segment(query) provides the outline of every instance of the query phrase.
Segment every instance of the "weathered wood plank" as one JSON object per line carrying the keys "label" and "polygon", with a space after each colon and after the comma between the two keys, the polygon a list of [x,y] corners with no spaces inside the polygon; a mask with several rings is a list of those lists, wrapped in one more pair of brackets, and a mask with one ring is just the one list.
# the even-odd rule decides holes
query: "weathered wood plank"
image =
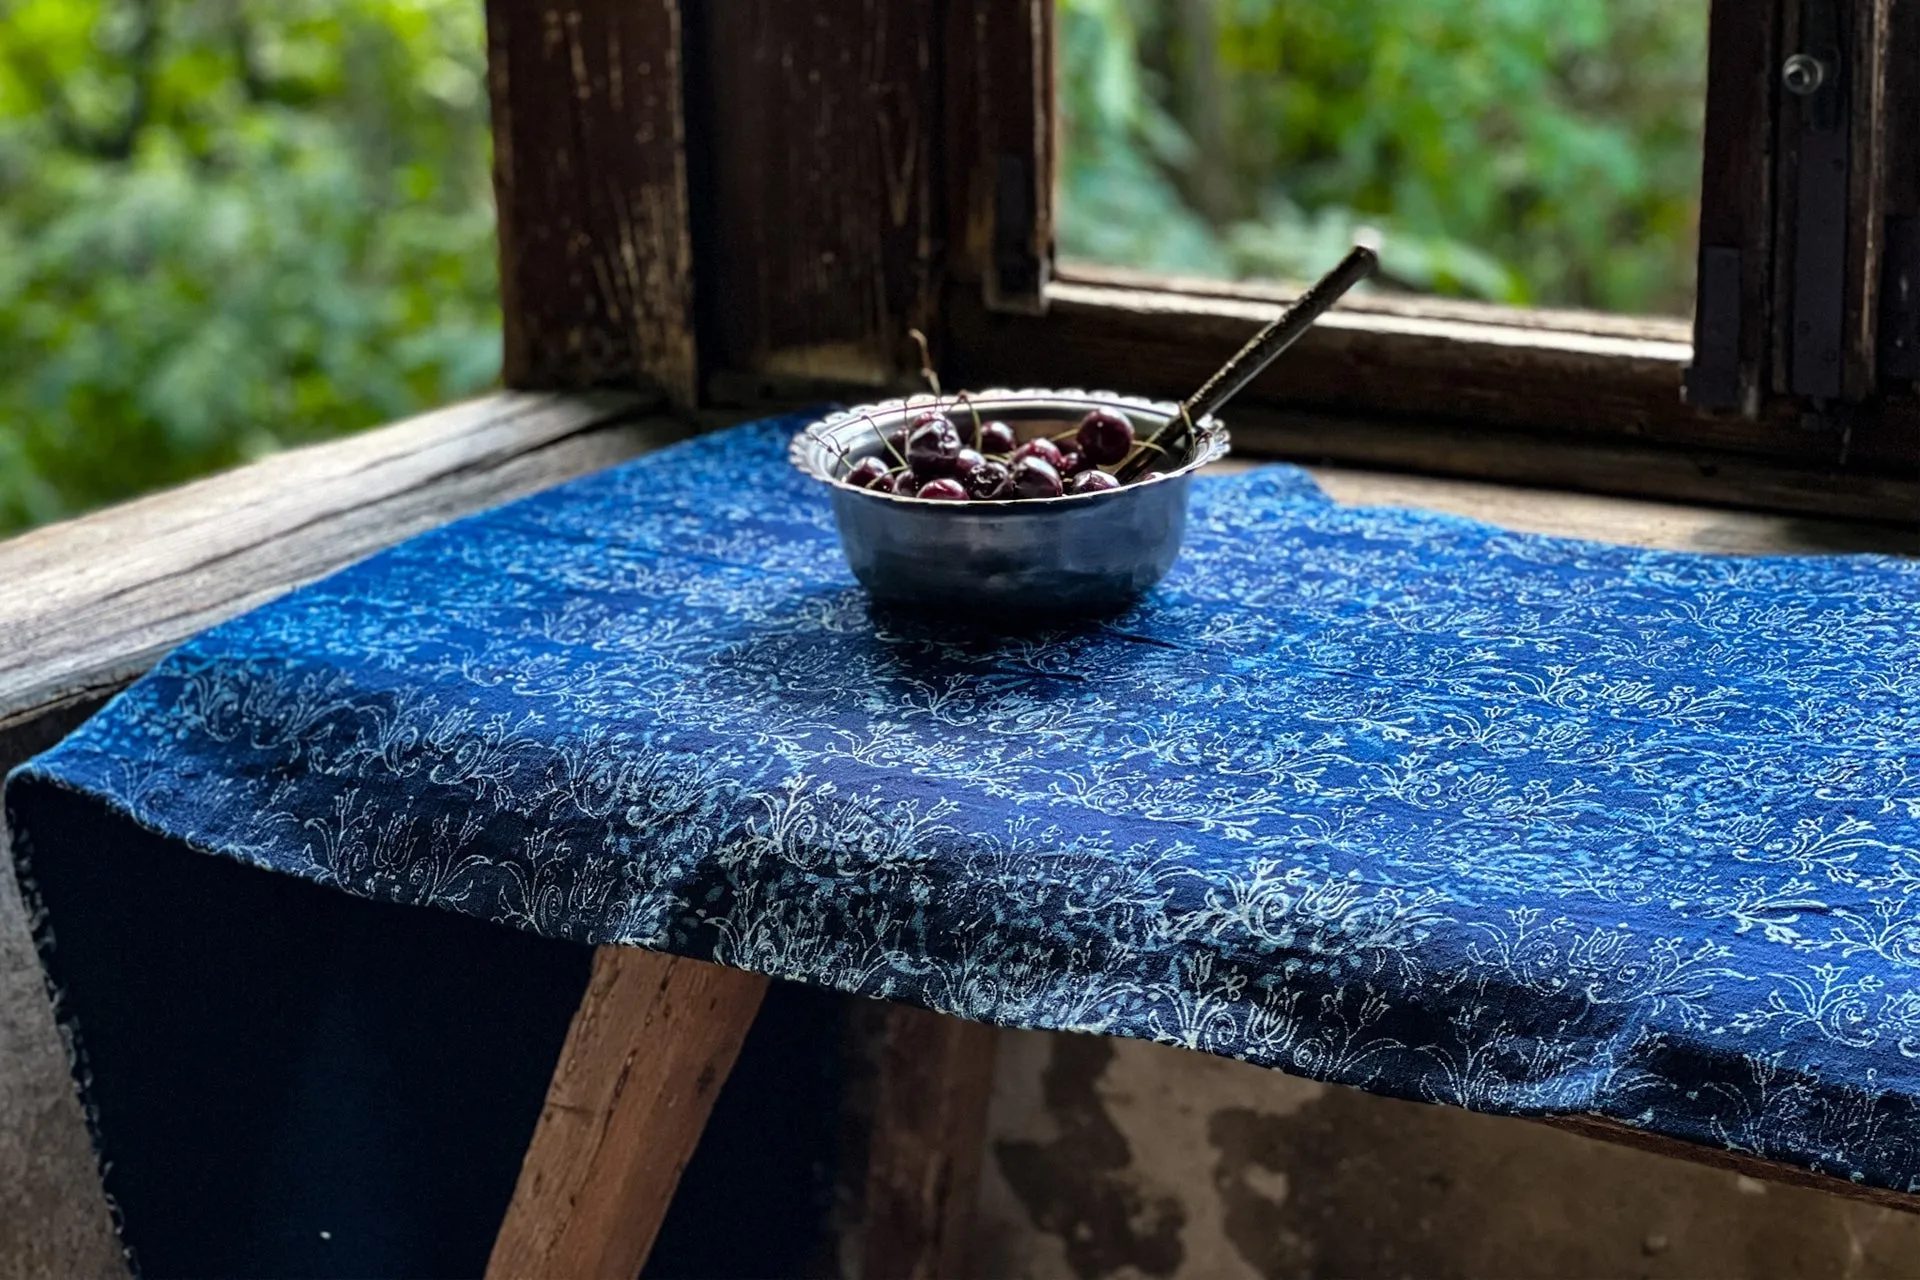
{"label": "weathered wood plank", "polygon": [[964,1273],[984,1145],[988,1104],[992,1089],[997,1028],[904,1005],[890,1007],[882,1046],[877,1101],[869,1147],[860,1270],[861,1280],[953,1280]]}
{"label": "weathered wood plank", "polygon": [[[1598,337],[1615,337],[1670,344],[1690,343],[1693,328],[1687,321],[1672,317],[1621,314],[1566,308],[1524,308],[1471,300],[1388,292],[1368,292],[1347,294],[1338,304],[1339,313],[1399,317],[1411,320],[1453,322]],[[1054,272],[1060,282],[1135,291],[1171,293],[1256,303],[1278,308],[1295,302],[1305,290],[1300,283],[1234,280],[1145,271],[1064,258]]]}
{"label": "weathered wood plank", "polygon": [[488,1267],[488,1280],[633,1280],[642,1267],[684,1169],[761,1002],[768,980],[760,975],[627,947],[602,947],[596,955],[593,975],[569,1032]]}
{"label": "weathered wood plank", "polygon": [[940,142],[937,60],[940,7],[925,0],[897,4],[879,0],[732,0],[695,8],[691,54],[702,71],[699,110],[706,132],[704,164],[711,171],[702,197],[701,282],[703,330],[718,344],[705,361],[708,367],[786,379],[873,386],[890,385],[919,367],[909,328],[931,329],[936,301],[935,252],[944,224],[942,202],[933,198],[934,157]]}
{"label": "weathered wood plank", "polygon": [[279,454],[253,465],[0,542],[0,735],[59,706],[94,702],[132,679],[170,648],[204,628],[413,534],[669,441],[689,429],[678,419],[638,416],[649,402],[627,395],[556,396],[502,393],[334,442]]}
{"label": "weathered wood plank", "polygon": [[[1481,323],[1435,315],[1342,307],[1333,311],[1236,401],[1233,418],[1261,408],[1395,419],[1436,429],[1525,430],[1553,448],[1583,441],[1650,444],[1770,458],[1810,473],[1841,470],[1844,444],[1836,434],[1806,431],[1785,405],[1754,420],[1702,417],[1681,403],[1678,390],[1691,347],[1659,333],[1580,332],[1560,326]],[[1278,313],[1277,303],[1214,294],[1119,288],[1062,281],[1051,287],[1049,314],[1041,318],[991,312],[957,288],[947,302],[953,357],[948,379],[954,386],[1027,385],[1106,387],[1124,370],[1125,391],[1174,397],[1187,395],[1259,326]],[[1914,475],[1913,459],[1874,457],[1858,433],[1846,465],[1852,474]],[[1891,403],[1863,413],[1893,420],[1912,411]]]}
{"label": "weathered wood plank", "polygon": [[[559,398],[505,393],[341,440],[290,452],[196,483],[0,542],[0,774],[56,741],[173,645],[227,617],[411,534],[641,452],[687,431],[683,420],[641,416],[650,402],[632,395]],[[0,1208],[0,1257],[34,1275],[106,1275],[124,1270],[12,874],[0,871]],[[0,867],[9,856],[0,830]]]}
{"label": "weathered wood plank", "polygon": [[1228,413],[1236,457],[1347,465],[1457,479],[1775,512],[1840,520],[1912,528],[1920,521],[1920,482],[1912,478],[1826,470],[1713,449],[1654,446],[1631,439],[1559,437],[1517,429],[1494,429],[1470,423],[1443,423],[1299,412],[1279,412],[1236,404]]}
{"label": "weathered wood plank", "polygon": [[1812,1189],[1909,1213],[1920,1214],[1920,1196],[1853,1183],[1848,1180],[1762,1159],[1750,1154],[1693,1143],[1641,1130],[1598,1116],[1570,1115],[1542,1119],[1539,1123],[1600,1141],[1604,1141],[1741,1174],[1756,1180]]}
{"label": "weathered wood plank", "polygon": [[1707,103],[1698,242],[1702,262],[1711,250],[1730,250],[1738,255],[1737,292],[1738,313],[1731,371],[1703,365],[1701,372],[1713,380],[1730,373],[1732,406],[1749,415],[1757,414],[1766,385],[1767,362],[1771,347],[1774,103],[1778,90],[1778,7],[1775,0],[1714,0],[1710,13]]}
{"label": "weathered wood plank", "polygon": [[[1851,117],[1847,202],[1849,223],[1845,259],[1845,308],[1843,338],[1843,376],[1846,399],[1858,402],[1877,390],[1878,331],[1882,258],[1886,248],[1887,184],[1892,133],[1888,116],[1890,71],[1904,80],[1920,73],[1914,66],[1890,68],[1894,0],[1855,0],[1851,7],[1851,90],[1848,105]],[[1920,162],[1911,154],[1897,161],[1907,167]]]}
{"label": "weathered wood plank", "polygon": [[519,388],[575,388],[606,384],[657,387],[683,408],[697,401],[692,237],[690,227],[679,0],[488,0],[488,42],[505,339],[505,382]]}
{"label": "weathered wood plank", "polygon": [[1317,465],[1307,468],[1330,497],[1344,505],[1408,507],[1455,513],[1507,529],[1635,546],[1726,554],[1888,553],[1920,556],[1920,527],[1817,519],[1607,496],[1543,488]]}
{"label": "weathered wood plank", "polygon": [[949,185],[965,227],[956,237],[964,252],[957,269],[964,279],[981,281],[986,306],[1036,315],[1045,312],[1054,245],[1053,189],[1056,159],[1055,0],[992,0],[953,7],[959,25],[949,28],[948,147]]}

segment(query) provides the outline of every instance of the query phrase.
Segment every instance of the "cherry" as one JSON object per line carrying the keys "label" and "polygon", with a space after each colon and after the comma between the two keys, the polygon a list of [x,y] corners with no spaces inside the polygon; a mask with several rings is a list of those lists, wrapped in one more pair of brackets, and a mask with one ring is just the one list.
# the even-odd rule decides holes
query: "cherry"
{"label": "cherry", "polygon": [[1075,439],[1081,453],[1097,465],[1109,465],[1120,462],[1134,445],[1134,430],[1130,421],[1122,415],[1111,410],[1097,409],[1085,415],[1076,432]]}
{"label": "cherry", "polygon": [[926,480],[954,475],[956,468],[956,460],[962,449],[960,437],[951,423],[938,415],[933,415],[910,430],[905,457],[915,475]]}
{"label": "cherry", "polygon": [[885,487],[890,468],[879,457],[871,456],[862,459],[855,463],[843,478],[844,482],[857,488]]}
{"label": "cherry", "polygon": [[1011,471],[1011,483],[1014,494],[1020,498],[1047,498],[1060,496],[1063,491],[1062,481],[1056,468],[1035,453],[1022,457],[1017,457]]}
{"label": "cherry", "polygon": [[889,483],[890,491],[901,496],[916,496],[923,482],[915,477],[910,470],[901,470],[893,475]]}
{"label": "cherry", "polygon": [[983,500],[1012,498],[1010,469],[1005,463],[996,459],[983,459],[980,463],[962,476],[962,482],[972,498]]}
{"label": "cherry", "polygon": [[970,448],[962,448],[954,460],[954,475],[963,480],[987,460],[980,453]]}
{"label": "cherry", "polygon": [[1001,420],[982,423],[978,430],[977,447],[981,453],[992,455],[1008,455],[1018,448],[1018,440],[1011,426]]}
{"label": "cherry", "polygon": [[939,478],[929,482],[919,489],[916,496],[923,499],[966,501],[969,493],[959,480],[948,478]]}
{"label": "cherry", "polygon": [[1061,449],[1062,463],[1059,469],[1064,477],[1071,477],[1093,469],[1095,464],[1081,452],[1072,448]]}
{"label": "cherry", "polygon": [[891,466],[905,460],[909,428],[900,426],[885,434],[888,449],[887,460]]}
{"label": "cherry", "polygon": [[1096,469],[1083,472],[1072,477],[1066,488],[1067,493],[1082,494],[1114,490],[1122,486],[1112,475]]}
{"label": "cherry", "polygon": [[1064,458],[1059,448],[1050,440],[1043,437],[1031,440],[1017,448],[1012,455],[1012,461],[1016,464],[1027,458],[1034,458],[1046,463],[1052,471],[1058,472],[1064,465]]}

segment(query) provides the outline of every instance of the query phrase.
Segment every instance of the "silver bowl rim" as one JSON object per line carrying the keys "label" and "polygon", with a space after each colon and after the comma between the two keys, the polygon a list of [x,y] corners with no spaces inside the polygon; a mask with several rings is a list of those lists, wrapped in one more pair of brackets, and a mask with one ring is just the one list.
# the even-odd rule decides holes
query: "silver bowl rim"
{"label": "silver bowl rim", "polygon": [[845,484],[825,470],[825,460],[841,456],[826,440],[827,435],[851,424],[909,411],[953,407],[963,401],[981,409],[1026,407],[1054,402],[1081,402],[1093,406],[1110,406],[1170,420],[1179,414],[1179,403],[1103,391],[1048,388],[994,388],[982,391],[937,395],[926,392],[838,410],[800,430],[789,444],[789,459],[796,468],[814,479],[849,493],[875,500],[967,511],[1046,508],[1066,503],[1113,500],[1141,486],[1175,480],[1227,455],[1231,443],[1225,424],[1209,413],[1194,423],[1196,446],[1190,459],[1153,480],[1141,480],[1117,489],[1085,494],[1064,494],[1053,498],[978,500],[961,503],[878,492]]}

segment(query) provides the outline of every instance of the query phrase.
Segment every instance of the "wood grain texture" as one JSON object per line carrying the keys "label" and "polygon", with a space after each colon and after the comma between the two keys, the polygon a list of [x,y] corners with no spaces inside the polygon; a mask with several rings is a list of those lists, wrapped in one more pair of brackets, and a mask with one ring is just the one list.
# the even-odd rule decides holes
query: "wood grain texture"
{"label": "wood grain texture", "polygon": [[[1838,436],[1805,430],[1785,405],[1754,420],[1700,416],[1680,401],[1680,380],[1692,348],[1668,326],[1584,331],[1557,324],[1481,323],[1410,307],[1390,312],[1338,306],[1236,401],[1236,418],[1242,405],[1535,431],[1543,441],[1613,440],[1754,454],[1815,471],[1839,470],[1844,446]],[[1053,285],[1045,318],[990,312],[958,287],[948,298],[955,386],[1011,385],[1109,387],[1168,397],[1185,396],[1280,308],[1277,302],[1173,290],[1130,289],[1062,281]],[[1847,463],[1854,471],[1911,475],[1912,459],[1876,456],[1856,439]],[[1912,409],[1889,403],[1876,411],[1891,423],[1911,417]]]}
{"label": "wood grain texture", "polygon": [[[686,432],[682,420],[641,416],[651,402],[629,394],[559,398],[505,393],[327,444],[289,452],[209,479],[0,542],[0,774],[58,740],[170,648],[199,630],[414,533],[641,452]],[[13,877],[0,872],[0,1241],[0,1275],[30,1277],[126,1274]],[[0,832],[0,867],[9,857]]]}
{"label": "wood grain texture", "polygon": [[1767,362],[1771,351],[1774,125],[1775,102],[1778,94],[1778,5],[1775,0],[1713,0],[1710,11],[1708,72],[1698,247],[1726,247],[1740,254],[1737,394],[1743,414],[1757,414],[1767,385]]}
{"label": "wood grain texture", "polygon": [[601,947],[588,988],[574,1017],[487,1270],[488,1280],[634,1280],[644,1262],[689,1157],[760,1005],[768,980],[760,975],[628,947]]}
{"label": "wood grain texture", "polygon": [[1853,1183],[1848,1180],[1766,1160],[1746,1153],[1702,1145],[1637,1129],[1603,1117],[1570,1115],[1541,1119],[1540,1123],[1590,1138],[1727,1170],[1761,1181],[1813,1189],[1909,1213],[1920,1214],[1920,1196]]}
{"label": "wood grain texture", "polygon": [[[1402,318],[1415,321],[1453,322],[1598,337],[1613,337],[1682,345],[1691,341],[1692,325],[1675,317],[1623,314],[1564,308],[1525,308],[1470,300],[1398,293],[1381,292],[1348,294],[1338,305],[1341,313]],[[1133,269],[1064,258],[1057,265],[1055,273],[1060,282],[1149,292],[1165,292],[1262,304],[1277,309],[1295,302],[1305,290],[1304,283],[1230,280]]]}
{"label": "wood grain texture", "polygon": [[508,386],[537,389],[619,385],[658,388],[683,408],[695,403],[697,390],[692,251],[686,155],[680,0],[487,0],[488,56],[505,335],[504,374]]}
{"label": "wood grain texture", "polygon": [[704,127],[701,256],[702,333],[710,336],[708,367],[776,377],[869,386],[890,386],[919,367],[908,329],[931,330],[937,297],[935,255],[944,220],[932,186],[940,138],[937,51],[941,7],[930,0],[729,0],[695,8],[691,45],[700,73],[698,113]]}
{"label": "wood grain texture", "polygon": [[1055,0],[986,0],[951,7],[959,22],[951,26],[947,105],[949,188],[964,215],[965,231],[956,237],[966,250],[958,269],[961,278],[980,282],[987,307],[1036,315],[1045,312],[1055,236],[1053,207],[1057,148]]}
{"label": "wood grain texture", "polygon": [[1329,466],[1309,466],[1308,470],[1332,499],[1345,505],[1419,508],[1462,515],[1506,529],[1642,547],[1744,555],[1880,553],[1920,556],[1920,527],[1818,519],[1664,502],[1609,497],[1552,488],[1531,487]]}
{"label": "wood grain texture", "polygon": [[[1882,255],[1885,249],[1890,130],[1888,116],[1893,0],[1851,0],[1851,153],[1848,177],[1849,234],[1846,250],[1843,355],[1844,394],[1849,401],[1859,402],[1876,391]],[[1908,66],[1894,72],[1908,78],[1920,75],[1920,67]],[[1920,164],[1920,158],[1905,155],[1899,162],[1906,165]]]}
{"label": "wood grain texture", "polygon": [[1721,449],[1654,445],[1640,440],[1492,428],[1469,422],[1440,422],[1236,406],[1227,414],[1236,457],[1347,465],[1506,485],[1523,485],[1622,497],[1643,498],[1914,528],[1920,521],[1920,480],[1908,475],[1863,474],[1791,463]]}
{"label": "wood grain texture", "polygon": [[997,1028],[905,1005],[893,1005],[888,1011],[868,1159],[859,1280],[955,1280],[965,1272],[993,1081]]}
{"label": "wood grain texture", "polygon": [[276,455],[258,463],[0,543],[0,705],[0,740],[29,719],[100,699],[149,667],[161,654],[197,632],[412,534],[676,439],[689,429],[679,419],[640,416],[650,402],[626,394],[563,396],[502,393],[337,441]]}

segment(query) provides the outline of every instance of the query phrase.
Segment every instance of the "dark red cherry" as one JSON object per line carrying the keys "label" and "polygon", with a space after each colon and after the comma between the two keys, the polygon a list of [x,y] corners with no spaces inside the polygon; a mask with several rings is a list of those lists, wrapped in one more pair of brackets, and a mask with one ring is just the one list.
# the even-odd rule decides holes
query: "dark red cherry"
{"label": "dark red cherry", "polygon": [[1129,419],[1112,410],[1096,409],[1085,416],[1078,427],[1075,438],[1080,452],[1097,465],[1109,465],[1120,462],[1132,448],[1134,443],[1134,431]]}
{"label": "dark red cherry", "polygon": [[1041,457],[1030,454],[1016,460],[1011,471],[1011,485],[1015,496],[1022,498],[1047,498],[1060,496],[1063,491],[1062,482],[1058,471]]}
{"label": "dark red cherry", "polygon": [[1083,494],[1114,490],[1122,486],[1111,474],[1096,469],[1085,471],[1072,477],[1066,487],[1066,492],[1073,494]]}
{"label": "dark red cherry", "polygon": [[969,493],[959,480],[948,478],[940,478],[929,482],[919,489],[916,496],[923,499],[966,501]]}
{"label": "dark red cherry", "polygon": [[962,443],[957,431],[949,421],[937,416],[913,428],[908,437],[906,459],[914,474],[925,481],[955,474],[957,459],[962,450]]}
{"label": "dark red cherry", "polygon": [[1043,437],[1031,440],[1020,446],[1013,452],[1012,459],[1015,464],[1026,458],[1035,458],[1046,463],[1056,473],[1064,466],[1064,459],[1059,448],[1050,440]]}
{"label": "dark red cherry", "polygon": [[956,456],[954,460],[954,475],[962,480],[986,460],[979,452],[969,448],[963,448]]}
{"label": "dark red cherry", "polygon": [[989,421],[980,425],[976,447],[980,452],[990,455],[1004,455],[1012,453],[1018,446],[1017,438],[1012,428],[1007,423],[999,421]]}
{"label": "dark red cherry", "polygon": [[890,467],[878,457],[869,456],[855,463],[843,478],[846,483],[857,488],[887,487],[887,481]]}
{"label": "dark red cherry", "polygon": [[1095,464],[1076,449],[1070,447],[1061,449],[1062,461],[1059,469],[1063,477],[1072,477],[1093,469]]}
{"label": "dark red cherry", "polygon": [[892,493],[903,496],[916,496],[920,488],[924,482],[914,477],[910,470],[903,469],[893,475],[889,483]]}
{"label": "dark red cherry", "polygon": [[961,481],[972,498],[984,500],[1005,499],[1014,496],[1011,490],[1011,472],[1006,464],[996,459],[985,459],[963,476]]}

